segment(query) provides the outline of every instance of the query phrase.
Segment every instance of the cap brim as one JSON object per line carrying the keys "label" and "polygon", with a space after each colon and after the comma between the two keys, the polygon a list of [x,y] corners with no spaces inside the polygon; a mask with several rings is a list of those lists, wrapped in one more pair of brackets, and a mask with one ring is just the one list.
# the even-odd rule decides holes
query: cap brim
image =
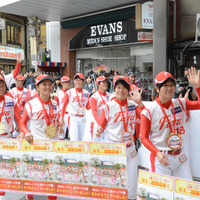
{"label": "cap brim", "polygon": [[75,75],[74,78],[75,80],[77,77],[83,80],[85,79],[83,77],[82,79],[79,75]]}
{"label": "cap brim", "polygon": [[55,77],[45,77],[41,79],[42,80],[38,82],[37,85],[37,86],[42,82],[45,80],[49,80],[53,83],[55,79],[53,78]]}
{"label": "cap brim", "polygon": [[116,82],[122,81],[126,83],[126,84],[130,86],[130,84],[122,78],[120,78],[115,81],[115,85],[118,83]]}

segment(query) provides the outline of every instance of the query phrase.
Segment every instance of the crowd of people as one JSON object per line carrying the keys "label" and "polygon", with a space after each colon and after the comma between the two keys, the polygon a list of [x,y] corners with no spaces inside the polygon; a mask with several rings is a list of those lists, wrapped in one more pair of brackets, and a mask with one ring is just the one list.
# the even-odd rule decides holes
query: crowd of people
{"label": "crowd of people", "polygon": [[[142,144],[151,152],[150,161],[152,171],[161,174],[170,175],[192,180],[188,159],[184,151],[184,147],[183,136],[185,132],[185,124],[188,117],[186,111],[191,110],[200,109],[200,101],[198,101],[200,92],[200,72],[196,73],[196,69],[192,67],[187,77],[189,82],[196,90],[198,97],[197,101],[191,101],[185,98],[173,98],[176,90],[176,80],[169,72],[160,72],[155,78],[155,89],[158,95],[151,105],[147,105],[143,104],[142,99],[143,90],[135,84],[135,75],[133,71],[128,71],[126,76],[118,75],[114,76],[112,82],[104,73],[95,78],[95,83],[92,76],[88,74],[86,77],[80,73],[76,73],[71,81],[68,76],[63,76],[55,81],[55,77],[42,73],[34,72],[34,70],[30,70],[31,74],[29,78],[19,74],[22,57],[20,53],[17,56],[17,65],[14,71],[10,74],[5,76],[0,73],[0,138],[13,138],[26,139],[31,145],[35,139],[56,140],[60,140],[68,139],[71,141],[89,141],[121,143],[122,142],[126,144],[127,167],[128,177],[128,200],[134,200],[137,198],[138,156],[136,142],[140,136]],[[93,117],[90,121],[90,132],[85,132],[86,124],[86,110],[91,111]],[[17,86],[10,89],[11,83],[15,80]],[[33,195],[26,195],[25,199],[34,199]],[[58,199],[54,196],[49,196],[48,199]],[[85,80],[88,83],[84,89]],[[0,192],[1,196],[6,194],[4,192]],[[74,84],[72,87],[72,80]]]}

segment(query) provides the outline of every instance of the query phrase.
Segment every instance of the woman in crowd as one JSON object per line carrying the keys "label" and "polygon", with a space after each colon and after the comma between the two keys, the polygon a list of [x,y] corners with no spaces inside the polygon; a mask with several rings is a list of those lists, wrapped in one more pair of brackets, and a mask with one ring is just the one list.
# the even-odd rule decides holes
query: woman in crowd
{"label": "woman in crowd", "polygon": [[[22,134],[20,134],[19,138],[23,138],[25,134],[25,139],[31,144],[32,144],[34,140],[38,139],[39,140],[43,139],[46,140],[58,140],[59,138],[59,134],[63,134],[63,130],[58,121],[60,109],[58,108],[57,103],[56,101],[51,99],[50,95],[52,91],[54,78],[45,74],[42,74],[37,77],[36,81],[36,85],[39,95],[39,96],[26,103],[22,119]],[[26,195],[26,199],[33,199],[33,195]],[[57,199],[57,197],[53,196],[49,196],[48,198],[49,200],[53,199]],[[30,132],[27,128],[28,121],[30,124]]]}
{"label": "woman in crowd", "polygon": [[98,138],[97,139],[95,135],[97,127],[100,121],[100,116],[102,108],[109,100],[109,93],[107,92],[106,91],[108,87],[108,80],[105,76],[101,76],[96,79],[96,84],[98,87],[98,91],[93,94],[90,99],[90,102],[92,113],[94,120],[95,121],[91,122],[91,140],[94,141],[106,141],[106,133],[101,134],[101,137]]}
{"label": "woman in crowd", "polygon": [[107,142],[114,142],[118,143],[122,142],[126,143],[127,164],[128,178],[128,199],[132,200],[137,198],[137,177],[138,163],[137,152],[135,148],[134,138],[135,130],[135,124],[136,116],[140,116],[141,111],[145,108],[141,100],[141,92],[139,93],[136,89],[133,94],[134,95],[130,95],[129,100],[127,100],[130,89],[130,83],[128,78],[124,76],[118,76],[118,77],[113,84],[114,86],[116,98],[115,96],[112,101],[110,101],[106,104],[102,110],[100,118],[99,126],[97,129],[96,137],[100,137],[105,128],[107,135]]}
{"label": "woman in crowd", "polygon": [[64,100],[61,115],[60,124],[63,125],[64,123],[64,118],[66,111],[66,106],[68,109],[69,116],[68,123],[69,121],[68,127],[71,141],[83,141],[84,134],[85,130],[86,120],[85,109],[90,109],[89,98],[89,93],[87,90],[83,89],[84,79],[84,75],[80,73],[76,73],[78,74],[75,74],[74,79],[75,88],[73,88],[67,91]]}
{"label": "woman in crowd", "polygon": [[[186,110],[193,110],[200,109],[200,101],[190,101],[183,98],[173,99],[176,87],[175,88],[176,79],[169,73],[164,71],[156,75],[155,81],[155,89],[158,94],[158,96],[154,102],[147,108],[143,110],[141,118],[141,140],[145,147],[150,150],[150,170],[159,174],[163,174],[182,178],[192,180],[192,177],[190,169],[188,160],[183,148],[184,144],[183,141],[183,137],[185,133],[185,126],[187,117]],[[193,85],[196,90],[199,98],[200,92],[200,72],[196,73],[196,69],[192,67],[189,71],[188,80]]]}

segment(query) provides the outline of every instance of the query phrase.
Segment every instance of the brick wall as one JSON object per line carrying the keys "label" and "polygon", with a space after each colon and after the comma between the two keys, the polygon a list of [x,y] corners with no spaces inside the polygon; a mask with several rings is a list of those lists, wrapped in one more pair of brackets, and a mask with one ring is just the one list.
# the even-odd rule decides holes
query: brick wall
{"label": "brick wall", "polygon": [[73,51],[69,51],[69,42],[74,35],[79,32],[82,28],[83,27],[78,27],[80,28],[68,29],[62,29],[62,27],[60,33],[61,41],[61,62],[65,62],[67,63],[67,67],[63,70],[63,75],[69,76],[72,79],[75,73],[75,67],[76,69],[75,62],[75,52]]}

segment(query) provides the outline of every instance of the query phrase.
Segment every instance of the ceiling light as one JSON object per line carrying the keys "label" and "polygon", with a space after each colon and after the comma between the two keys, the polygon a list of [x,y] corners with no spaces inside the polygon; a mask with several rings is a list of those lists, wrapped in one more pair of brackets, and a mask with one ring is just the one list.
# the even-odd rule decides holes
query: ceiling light
{"label": "ceiling light", "polygon": [[15,3],[19,1],[22,1],[20,0],[1,0],[0,3],[0,7],[2,7],[10,4]]}

